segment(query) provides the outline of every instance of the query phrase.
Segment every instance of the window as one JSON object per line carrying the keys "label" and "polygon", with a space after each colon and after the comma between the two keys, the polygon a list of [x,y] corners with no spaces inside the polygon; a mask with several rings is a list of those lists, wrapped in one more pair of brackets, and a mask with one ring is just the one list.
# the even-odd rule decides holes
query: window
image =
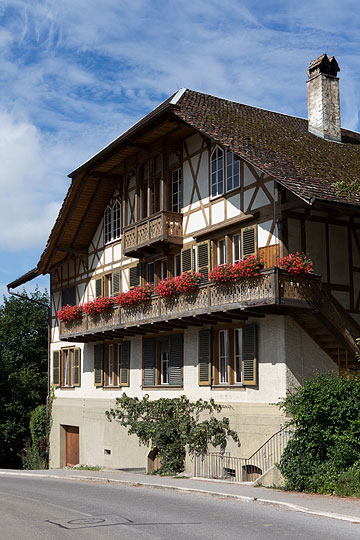
{"label": "window", "polygon": [[241,259],[241,234],[237,234],[233,236],[233,263],[239,262]]}
{"label": "window", "polygon": [[94,347],[94,385],[98,387],[110,387],[129,386],[130,356],[130,341],[125,341],[121,343],[101,344],[96,344]]}
{"label": "window", "polygon": [[61,294],[61,305],[64,306],[68,305],[72,306],[76,304],[76,295],[75,286],[72,286],[62,289]]}
{"label": "window", "polygon": [[234,153],[227,149],[226,152],[226,191],[230,191],[239,187],[240,187],[240,158],[234,154]]}
{"label": "window", "polygon": [[116,200],[112,206],[108,205],[104,213],[104,243],[106,244],[118,239],[121,237],[121,205],[120,201]]}
{"label": "window", "polygon": [[172,211],[175,212],[181,212],[181,169],[178,169],[172,172]]}
{"label": "window", "polygon": [[224,193],[224,154],[223,150],[218,147],[216,147],[211,156],[211,196],[215,197]]}
{"label": "window", "polygon": [[155,277],[155,265],[153,261],[152,263],[148,263],[146,266],[146,277],[147,283],[151,284],[149,285],[154,285]]}
{"label": "window", "polygon": [[183,382],[183,337],[180,333],[169,336],[164,336],[157,338],[144,338],[143,343],[143,387],[163,385],[176,386],[182,386]]}
{"label": "window", "polygon": [[81,364],[81,350],[78,348],[69,347],[53,352],[52,376],[52,380],[54,387],[71,387],[80,386]]}
{"label": "window", "polygon": [[174,256],[174,277],[180,276],[181,274],[181,256],[182,255],[178,254]]}
{"label": "window", "polygon": [[227,260],[226,246],[226,242],[225,239],[221,239],[217,241],[217,263],[218,265],[222,265],[226,264]]}
{"label": "window", "polygon": [[224,166],[224,150],[217,146],[211,154],[211,196],[215,197],[240,187],[240,158],[228,149],[226,149],[225,160],[226,162]]}
{"label": "window", "polygon": [[256,326],[251,324],[238,328],[228,328],[219,330],[215,329],[201,330],[199,334],[198,361],[199,385],[251,385],[257,385],[256,330]]}
{"label": "window", "polygon": [[167,259],[162,259],[160,262],[160,280],[163,280],[167,278]]}

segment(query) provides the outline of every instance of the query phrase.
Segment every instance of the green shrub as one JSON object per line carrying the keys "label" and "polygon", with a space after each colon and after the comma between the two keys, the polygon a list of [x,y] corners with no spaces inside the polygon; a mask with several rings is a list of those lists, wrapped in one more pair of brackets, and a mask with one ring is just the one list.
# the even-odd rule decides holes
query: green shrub
{"label": "green shrub", "polygon": [[360,403],[360,378],[349,378],[345,376],[337,376],[331,373],[327,375],[319,374],[312,380],[306,380],[303,387],[299,387],[292,393],[287,396],[280,405],[292,419],[290,423],[295,429],[294,435],[288,444],[280,461],[279,467],[286,480],[286,486],[290,489],[301,491],[313,491],[323,493],[335,492],[341,475],[353,466],[360,458],[360,421],[359,417]]}
{"label": "green shrub", "polygon": [[347,496],[360,497],[360,461],[358,461],[350,468],[346,471],[340,474],[337,484],[334,490],[335,494],[342,496]]}
{"label": "green shrub", "polygon": [[45,454],[46,448],[46,405],[38,405],[30,414],[30,421],[29,423],[31,438],[26,440],[24,448],[21,454],[23,468],[29,470],[42,469],[46,469],[46,458]]}

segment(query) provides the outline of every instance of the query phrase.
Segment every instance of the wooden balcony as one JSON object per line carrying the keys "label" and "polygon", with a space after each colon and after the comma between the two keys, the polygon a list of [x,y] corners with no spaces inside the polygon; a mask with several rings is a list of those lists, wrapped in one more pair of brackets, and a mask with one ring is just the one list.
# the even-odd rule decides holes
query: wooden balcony
{"label": "wooden balcony", "polygon": [[69,324],[60,323],[60,339],[66,341],[82,342],[95,341],[139,334],[144,334],[177,328],[186,328],[187,326],[231,322],[238,319],[246,319],[251,316],[262,316],[267,312],[282,312],[287,309],[314,310],[320,303],[318,278],[314,276],[292,277],[277,268],[263,270],[262,275],[242,280],[240,283],[225,287],[219,287],[209,283],[202,285],[194,295],[180,295],[174,299],[168,299],[153,295],[148,304],[127,309],[115,307],[106,313],[91,317],[84,314],[82,318]]}
{"label": "wooden balcony", "polygon": [[123,232],[124,236],[124,255],[140,258],[144,253],[150,253],[162,248],[165,244],[178,244],[182,245],[183,241],[182,228],[182,214],[165,211],[161,211],[147,218],[125,227]]}

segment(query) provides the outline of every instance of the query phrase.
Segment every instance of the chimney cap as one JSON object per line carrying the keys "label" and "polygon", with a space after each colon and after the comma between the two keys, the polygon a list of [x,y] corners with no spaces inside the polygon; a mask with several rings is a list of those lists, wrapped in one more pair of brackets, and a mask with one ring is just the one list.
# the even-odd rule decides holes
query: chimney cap
{"label": "chimney cap", "polygon": [[309,67],[307,72],[310,79],[311,78],[321,73],[336,77],[338,72],[341,70],[334,56],[329,57],[325,54],[323,54],[309,63]]}

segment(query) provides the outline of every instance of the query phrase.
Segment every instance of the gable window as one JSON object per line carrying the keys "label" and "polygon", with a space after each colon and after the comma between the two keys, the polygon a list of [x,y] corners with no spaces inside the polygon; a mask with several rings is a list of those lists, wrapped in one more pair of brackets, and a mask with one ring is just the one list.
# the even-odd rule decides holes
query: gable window
{"label": "gable window", "polygon": [[222,149],[218,147],[216,147],[211,156],[211,196],[215,197],[224,193],[224,153]]}
{"label": "gable window", "polygon": [[240,187],[240,158],[228,149],[226,151],[226,191],[230,191],[239,187]]}
{"label": "gable window", "polygon": [[112,206],[108,205],[105,210],[104,215],[104,243],[106,244],[118,239],[121,237],[121,204],[117,199]]}
{"label": "gable window", "polygon": [[175,334],[170,336],[164,336],[157,338],[144,338],[143,343],[143,387],[166,385],[173,386],[182,386],[183,382],[183,338],[182,334]]}
{"label": "gable window", "polygon": [[181,169],[177,169],[172,172],[172,211],[175,212],[180,212],[181,210]]}
{"label": "gable window", "polygon": [[71,387],[80,386],[81,362],[81,349],[71,347],[58,350],[53,352],[52,375],[52,380],[54,387]]}

